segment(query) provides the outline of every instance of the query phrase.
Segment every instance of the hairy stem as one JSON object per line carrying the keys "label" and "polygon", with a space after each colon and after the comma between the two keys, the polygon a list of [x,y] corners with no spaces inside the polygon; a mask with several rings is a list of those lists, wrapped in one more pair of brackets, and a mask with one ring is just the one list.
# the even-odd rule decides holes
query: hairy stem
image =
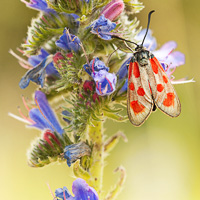
{"label": "hairy stem", "polygon": [[103,135],[103,122],[101,121],[93,121],[93,125],[95,126],[89,126],[89,132],[88,134],[90,142],[91,144],[92,142],[93,146],[91,158],[91,164],[89,172],[90,172],[91,176],[90,181],[89,179],[89,184],[97,191],[99,195],[99,199],[101,199],[102,185],[103,172],[104,164],[104,156]]}

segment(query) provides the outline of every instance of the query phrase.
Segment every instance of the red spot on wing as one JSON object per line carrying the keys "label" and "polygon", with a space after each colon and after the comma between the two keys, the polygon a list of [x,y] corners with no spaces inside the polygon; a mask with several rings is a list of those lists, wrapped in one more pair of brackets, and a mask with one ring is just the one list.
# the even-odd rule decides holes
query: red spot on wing
{"label": "red spot on wing", "polygon": [[129,85],[129,89],[132,90],[136,89],[135,88],[133,83],[132,81]]}
{"label": "red spot on wing", "polygon": [[164,88],[165,87],[161,84],[158,84],[157,86],[157,90],[158,92],[162,92]]}
{"label": "red spot on wing", "polygon": [[143,88],[141,87],[139,87],[137,91],[137,94],[140,96],[144,96],[145,94],[145,92]]}
{"label": "red spot on wing", "polygon": [[132,101],[131,103],[130,101],[130,106],[134,112],[135,114],[135,115],[145,111],[145,107],[141,104],[138,103],[138,101]]}
{"label": "red spot on wing", "polygon": [[129,66],[129,70],[128,68],[129,72],[128,79],[130,79],[132,74],[133,64],[134,63],[130,62]]}
{"label": "red spot on wing", "polygon": [[133,64],[133,73],[135,77],[136,78],[140,77],[140,73],[138,64],[139,63],[135,62]]}
{"label": "red spot on wing", "polygon": [[155,57],[151,59],[150,60],[153,72],[156,74],[158,74],[158,66],[156,62],[154,60]]}
{"label": "red spot on wing", "polygon": [[168,82],[168,78],[167,77],[163,75],[163,80],[166,84]]}
{"label": "red spot on wing", "polygon": [[160,69],[164,72],[165,72],[162,66],[159,61],[158,61],[156,57],[154,57],[150,60],[153,60],[156,65],[159,66]]}
{"label": "red spot on wing", "polygon": [[167,97],[164,99],[163,104],[163,105],[167,107],[174,106],[174,100],[175,96],[174,93],[167,93]]}

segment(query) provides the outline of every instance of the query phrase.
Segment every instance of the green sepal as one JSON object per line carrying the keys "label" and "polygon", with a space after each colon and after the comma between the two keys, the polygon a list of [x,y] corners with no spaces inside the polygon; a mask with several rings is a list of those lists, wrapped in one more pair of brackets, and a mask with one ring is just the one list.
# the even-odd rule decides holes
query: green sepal
{"label": "green sepal", "polygon": [[90,175],[82,166],[81,168],[80,161],[81,160],[77,160],[73,165],[73,172],[76,177],[81,178],[87,181],[88,180],[90,179]]}
{"label": "green sepal", "polygon": [[124,122],[128,120],[129,119],[128,116],[122,116],[117,113],[116,114],[114,113],[103,111],[104,116],[105,116],[115,121],[120,122]]}
{"label": "green sepal", "polygon": [[58,161],[64,161],[63,158],[62,154],[63,154],[65,146],[72,144],[72,143],[67,134],[65,133],[61,136],[55,132],[54,133],[55,138],[59,141],[59,145],[53,138],[49,137],[49,139],[52,145],[49,144],[46,140],[39,138],[37,138],[34,142],[33,140],[32,146],[30,150],[28,150],[28,165],[32,167],[42,167],[53,162]]}

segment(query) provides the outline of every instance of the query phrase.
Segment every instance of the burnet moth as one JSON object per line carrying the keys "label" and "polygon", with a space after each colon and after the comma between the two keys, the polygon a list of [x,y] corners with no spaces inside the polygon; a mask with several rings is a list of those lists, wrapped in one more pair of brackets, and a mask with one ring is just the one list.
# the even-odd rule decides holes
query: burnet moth
{"label": "burnet moth", "polygon": [[128,69],[128,75],[127,98],[127,110],[130,122],[134,125],[138,126],[142,125],[149,116],[151,112],[158,108],[163,112],[171,117],[176,117],[180,115],[181,111],[181,105],[178,97],[172,85],[159,61],[157,59],[152,53],[144,48],[143,45],[145,39],[149,28],[151,14],[155,11],[150,11],[148,17],[148,21],[146,33],[144,37],[141,46],[133,42],[124,39],[117,36],[112,37],[129,42],[134,43],[136,47],[130,62]]}

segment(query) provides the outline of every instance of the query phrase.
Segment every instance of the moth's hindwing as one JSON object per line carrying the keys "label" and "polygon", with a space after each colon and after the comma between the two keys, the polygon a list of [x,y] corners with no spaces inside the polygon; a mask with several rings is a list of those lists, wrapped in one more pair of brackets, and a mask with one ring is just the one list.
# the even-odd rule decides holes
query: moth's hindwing
{"label": "moth's hindwing", "polygon": [[175,91],[163,68],[159,62],[156,57],[152,56],[154,55],[152,54],[150,59],[151,67],[147,68],[147,72],[152,93],[153,99],[157,107],[162,111],[168,115],[172,117],[176,117],[180,115],[181,111],[181,105],[178,97]]}
{"label": "moth's hindwing", "polygon": [[133,125],[138,126],[142,125],[147,118],[150,114],[152,110],[153,106],[153,101],[149,85],[147,70],[143,67],[140,67],[139,63],[135,60],[134,56],[133,56],[130,63],[128,71],[128,85],[127,92],[128,90],[127,97],[127,107],[129,119]]}

